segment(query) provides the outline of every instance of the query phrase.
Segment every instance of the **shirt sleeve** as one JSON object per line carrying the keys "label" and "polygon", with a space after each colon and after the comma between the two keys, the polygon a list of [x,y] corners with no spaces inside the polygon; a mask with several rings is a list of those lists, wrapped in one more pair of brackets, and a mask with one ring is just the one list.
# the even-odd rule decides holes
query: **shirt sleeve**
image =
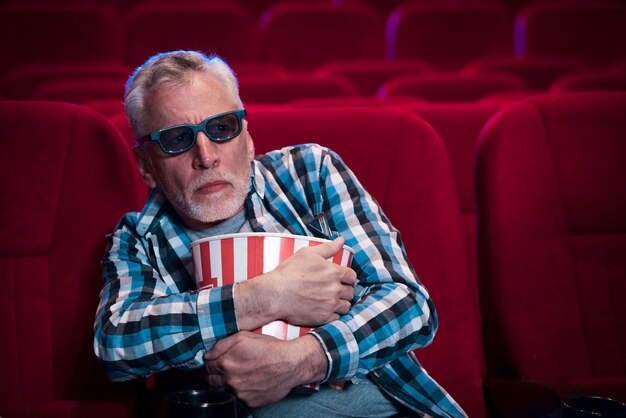
{"label": "shirt sleeve", "polygon": [[216,341],[238,331],[235,317],[232,285],[198,291],[179,292],[175,285],[164,280],[153,266],[146,250],[147,246],[135,232],[131,215],[127,215],[108,238],[108,246],[103,259],[103,269],[104,285],[96,315],[94,345],[94,351],[111,380],[125,380],[148,375],[171,368],[199,368],[204,364],[202,356]]}
{"label": "shirt sleeve", "polygon": [[423,347],[431,343],[437,327],[437,318],[434,306],[425,287],[419,281],[406,255],[399,233],[390,223],[376,201],[361,185],[354,175],[337,155],[328,150],[321,161],[319,194],[323,197],[324,212],[328,214],[331,227],[346,239],[346,244],[355,250],[351,267],[356,271],[358,280],[352,309],[338,320],[310,331],[318,338],[326,353],[329,364],[326,380],[350,380],[357,382],[365,377],[371,371],[383,366],[417,348]]}

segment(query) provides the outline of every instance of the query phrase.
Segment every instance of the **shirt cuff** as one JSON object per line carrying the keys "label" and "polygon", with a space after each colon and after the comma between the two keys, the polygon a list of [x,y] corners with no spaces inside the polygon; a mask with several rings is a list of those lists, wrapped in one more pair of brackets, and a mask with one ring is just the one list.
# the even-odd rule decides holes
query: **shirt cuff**
{"label": "shirt cuff", "polygon": [[233,285],[229,284],[220,287],[200,290],[198,294],[197,303],[197,313],[200,330],[205,349],[209,349],[220,339],[238,332],[238,328],[235,314],[233,294]]}
{"label": "shirt cuff", "polygon": [[359,349],[358,344],[350,328],[344,323],[340,321],[335,321],[317,328],[313,329],[310,333],[317,337],[323,348],[328,360],[328,370],[327,375],[324,381],[345,380],[351,379],[357,372],[359,361]]}

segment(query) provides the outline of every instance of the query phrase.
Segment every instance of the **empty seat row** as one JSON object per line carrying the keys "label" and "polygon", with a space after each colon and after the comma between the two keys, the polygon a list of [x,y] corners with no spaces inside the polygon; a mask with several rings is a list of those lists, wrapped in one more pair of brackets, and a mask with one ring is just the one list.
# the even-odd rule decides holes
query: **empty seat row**
{"label": "empty seat row", "polygon": [[[343,67],[337,65],[310,74],[294,73],[271,73],[256,75],[240,73],[239,84],[241,95],[246,103],[265,103],[280,104],[316,98],[320,99],[341,98],[354,102],[359,101],[363,104],[376,102],[367,99],[395,100],[410,99],[432,102],[470,102],[491,97],[520,98],[549,91],[556,93],[572,91],[626,91],[626,73],[588,70],[566,74],[556,79],[547,90],[530,90],[524,81],[515,75],[503,72],[477,72],[469,73],[422,71],[417,69],[413,72],[399,68],[397,72],[390,67],[372,66],[371,79],[364,77],[370,72],[365,68],[355,71],[349,67],[345,75]],[[62,101],[91,105],[107,114],[121,109],[125,83],[129,72],[114,73],[105,68],[102,72],[86,72],[67,77],[44,73],[26,72],[20,78],[15,75],[3,84],[5,97],[15,99]],[[368,88],[374,88],[377,77],[382,83],[373,94],[365,94]],[[383,82],[386,71],[390,78]]]}
{"label": "empty seat row", "polygon": [[339,59],[421,59],[440,69],[457,69],[471,60],[486,56],[505,55],[532,56],[536,55],[563,56],[577,59],[591,65],[605,65],[624,57],[626,46],[626,5],[618,2],[533,3],[512,16],[496,2],[429,2],[416,0],[398,5],[386,20],[376,9],[358,2],[336,4],[321,2],[277,3],[264,12],[258,20],[240,5],[228,2],[208,3],[148,3],[139,5],[122,18],[107,8],[95,4],[51,5],[43,3],[6,5],[0,8],[0,37],[11,40],[2,44],[3,62],[0,73],[5,73],[17,65],[68,60],[119,60],[133,66],[140,64],[149,56],[160,51],[175,49],[196,49],[216,52],[233,62],[257,60],[278,63],[291,70],[311,70],[326,62]]}

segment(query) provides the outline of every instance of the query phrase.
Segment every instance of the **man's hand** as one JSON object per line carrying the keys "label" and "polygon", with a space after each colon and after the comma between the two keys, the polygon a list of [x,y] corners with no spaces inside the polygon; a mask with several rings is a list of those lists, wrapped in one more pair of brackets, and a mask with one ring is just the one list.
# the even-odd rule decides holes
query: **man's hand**
{"label": "man's hand", "polygon": [[208,383],[213,387],[222,388],[227,386],[233,390],[237,397],[251,407],[257,407],[279,401],[286,396],[293,387],[323,380],[327,370],[327,361],[321,346],[314,336],[308,335],[289,341],[282,341],[273,337],[242,331],[217,342],[211,350],[204,355],[205,367],[208,372]]}
{"label": "man's hand", "polygon": [[354,294],[354,286],[356,282],[356,273],[350,268],[337,265],[326,260],[339,252],[344,243],[344,239],[340,237],[331,242],[301,249],[281,263],[272,271],[240,284],[235,289],[235,307],[239,327],[243,330],[253,330],[274,320],[281,319],[296,325],[317,326],[337,319],[349,311]]}
{"label": "man's hand", "polygon": [[335,320],[349,311],[354,294],[354,285],[356,281],[356,274],[352,269],[328,262],[327,258],[333,257],[342,247],[344,243],[344,238],[338,238],[333,241],[316,246],[303,248],[285,260],[265,278],[273,283],[279,297],[279,318],[296,325],[318,326]]}

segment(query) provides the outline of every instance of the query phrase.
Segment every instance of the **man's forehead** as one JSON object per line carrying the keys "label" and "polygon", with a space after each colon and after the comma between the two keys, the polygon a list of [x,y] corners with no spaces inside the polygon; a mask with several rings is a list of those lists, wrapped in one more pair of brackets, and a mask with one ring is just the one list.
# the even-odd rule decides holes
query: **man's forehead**
{"label": "man's forehead", "polygon": [[207,75],[206,77],[200,76],[196,76],[192,81],[177,85],[164,86],[151,92],[146,96],[145,105],[145,112],[149,119],[160,119],[182,113],[195,112],[203,114],[207,117],[229,109],[234,105],[233,101],[226,87],[213,77]]}

